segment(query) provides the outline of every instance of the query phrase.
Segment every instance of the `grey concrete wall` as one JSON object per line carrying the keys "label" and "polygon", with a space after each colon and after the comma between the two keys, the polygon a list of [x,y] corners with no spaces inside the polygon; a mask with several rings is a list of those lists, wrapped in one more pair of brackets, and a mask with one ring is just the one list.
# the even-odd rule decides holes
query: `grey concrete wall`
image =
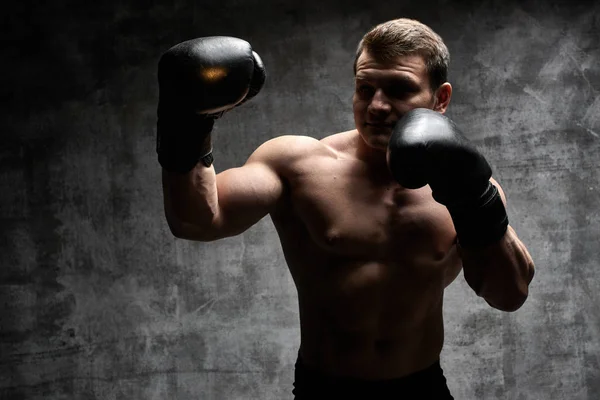
{"label": "grey concrete wall", "polygon": [[212,243],[196,243],[173,239],[163,216],[159,169],[154,150],[157,58],[170,45],[197,36],[228,35],[246,38],[262,56],[271,76],[259,97],[224,117],[215,130],[216,169],[221,170],[241,164],[262,141],[283,134],[303,134],[317,137],[352,128],[351,108],[353,51],[361,35],[374,24],[400,16],[416,17],[431,26],[446,39],[453,57],[450,78],[455,90],[449,114],[487,154],[509,199],[510,221],[529,248],[538,268],[528,302],[516,313],[506,314],[490,308],[469,290],[462,276],[447,290],[445,313],[447,340],[441,361],[456,399],[600,399],[600,380],[600,5],[589,2],[546,1],[453,3],[449,1],[326,1],[243,0],[145,2],[141,1],[57,2],[14,2],[2,15],[0,153],[0,399],[290,399],[293,367],[299,342],[297,300],[271,221],[267,218],[242,235]]}

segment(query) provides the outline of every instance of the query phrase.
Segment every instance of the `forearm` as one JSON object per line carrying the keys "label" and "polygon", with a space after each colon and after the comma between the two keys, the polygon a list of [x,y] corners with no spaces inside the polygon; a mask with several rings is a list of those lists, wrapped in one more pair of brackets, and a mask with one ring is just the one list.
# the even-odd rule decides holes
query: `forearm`
{"label": "forearm", "polygon": [[215,171],[212,166],[206,167],[200,163],[187,174],[171,173],[163,169],[162,178],[165,216],[173,234],[178,237],[200,240],[211,240],[215,234],[215,222],[218,216],[219,206]]}
{"label": "forearm", "polygon": [[463,264],[464,275],[467,282],[476,293],[487,301],[492,307],[505,311],[514,311],[521,307],[528,295],[528,287],[534,276],[534,263],[526,248],[517,236],[514,230],[509,226],[507,232],[499,241],[481,248],[473,247],[460,247],[459,249]]}

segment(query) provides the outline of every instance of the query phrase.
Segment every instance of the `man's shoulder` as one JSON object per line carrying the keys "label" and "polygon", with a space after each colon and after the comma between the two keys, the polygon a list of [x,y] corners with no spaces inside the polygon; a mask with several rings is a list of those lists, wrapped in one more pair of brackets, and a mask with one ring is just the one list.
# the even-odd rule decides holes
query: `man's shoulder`
{"label": "man's shoulder", "polygon": [[313,137],[301,135],[281,135],[283,136],[276,137],[264,143],[263,146],[267,146],[269,149],[287,153],[302,152],[308,150],[315,150],[324,147],[320,140]]}
{"label": "man's shoulder", "polygon": [[338,159],[341,151],[344,151],[344,144],[348,141],[347,136],[347,132],[343,132],[318,139],[309,136],[295,135],[284,135],[276,137],[265,142],[250,156],[248,162],[258,162],[266,164],[275,171],[284,175],[293,174],[294,171],[303,170],[306,165],[318,165],[322,161],[326,159]]}
{"label": "man's shoulder", "polygon": [[320,140],[313,137],[300,135],[282,135],[269,140],[262,144],[254,153],[252,157],[258,157],[262,159],[289,161],[315,156],[336,157],[336,148],[328,140],[331,136],[325,138]]}

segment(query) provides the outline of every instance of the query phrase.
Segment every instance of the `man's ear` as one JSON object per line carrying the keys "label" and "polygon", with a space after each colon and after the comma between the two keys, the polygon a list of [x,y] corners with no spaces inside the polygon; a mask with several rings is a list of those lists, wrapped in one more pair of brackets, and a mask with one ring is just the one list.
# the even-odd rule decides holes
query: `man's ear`
{"label": "man's ear", "polygon": [[435,103],[434,104],[433,110],[444,114],[446,110],[449,105],[452,93],[452,87],[450,83],[446,82],[437,88],[434,94]]}

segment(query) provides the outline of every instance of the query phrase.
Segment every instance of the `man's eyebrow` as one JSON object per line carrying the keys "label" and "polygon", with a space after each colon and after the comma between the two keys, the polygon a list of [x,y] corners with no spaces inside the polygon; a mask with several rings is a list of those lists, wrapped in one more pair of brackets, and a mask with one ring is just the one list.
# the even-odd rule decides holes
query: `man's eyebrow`
{"label": "man's eyebrow", "polygon": [[415,79],[404,75],[398,75],[382,77],[372,76],[367,76],[358,74],[355,76],[355,80],[360,81],[381,81],[387,84],[397,84],[414,86],[419,84]]}
{"label": "man's eyebrow", "polygon": [[390,82],[397,84],[399,84],[409,86],[418,86],[418,82],[415,80],[411,78],[404,76],[400,77],[395,77],[390,79]]}

